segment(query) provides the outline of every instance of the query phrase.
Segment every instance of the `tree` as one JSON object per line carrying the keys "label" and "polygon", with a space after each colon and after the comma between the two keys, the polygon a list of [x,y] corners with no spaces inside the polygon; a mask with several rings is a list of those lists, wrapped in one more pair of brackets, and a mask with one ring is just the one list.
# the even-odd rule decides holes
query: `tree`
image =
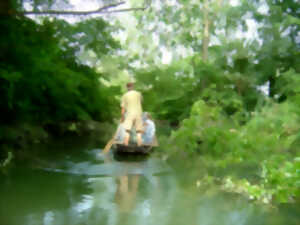
{"label": "tree", "polygon": [[[142,7],[132,7],[119,9],[117,8],[125,3],[125,1],[110,1],[110,3],[105,3],[97,9],[88,11],[75,11],[61,10],[57,10],[47,9],[39,10],[40,4],[44,8],[48,8],[54,5],[56,5],[56,1],[51,0],[35,1],[10,0],[5,2],[1,3],[1,8],[0,15],[37,15],[48,15],[46,16],[55,15],[81,15],[85,16],[95,14],[103,14],[123,12],[142,10],[144,10],[148,7],[145,5]],[[29,4],[33,5],[34,10],[30,11],[22,10],[24,2],[30,3]]]}
{"label": "tree", "polygon": [[[18,18],[8,17],[0,21],[0,30],[6,35],[1,35],[0,72],[0,82],[1,102],[0,107],[4,115],[1,122],[10,124],[21,121],[38,122],[41,124],[49,122],[55,122],[92,119],[97,120],[111,120],[113,108],[116,106],[115,94],[119,93],[119,89],[107,88],[98,81],[102,74],[97,73],[91,68],[78,62],[75,56],[74,52],[78,46],[74,45],[71,38],[76,32],[72,33],[81,29],[80,25],[73,27],[61,21],[53,21],[45,20],[40,25],[29,19],[25,18]],[[91,25],[97,27],[97,33],[103,36],[101,40],[98,35],[95,39],[99,38],[98,43],[104,42],[106,47],[98,47],[96,40],[92,39],[85,40],[85,35],[81,36],[77,41],[81,42],[88,49],[93,49],[99,56],[107,54],[114,49],[118,47],[117,43],[113,41],[109,33],[104,32],[108,25],[103,21],[97,20]],[[66,35],[61,35],[61,27],[65,27],[65,32],[69,31],[70,36]],[[84,27],[89,27],[89,21],[85,21]]]}
{"label": "tree", "polygon": [[299,52],[300,46],[300,42],[296,37],[300,29],[300,20],[299,18],[300,14],[296,2],[292,0],[290,1],[269,1],[265,1],[265,5],[268,9],[268,14],[263,14],[257,11],[254,11],[254,16],[256,20],[264,25],[260,27],[259,33],[262,44],[256,54],[256,62],[257,60],[256,70],[259,71],[259,79],[260,83],[268,83],[270,91],[269,92],[270,97],[274,98],[278,98],[278,90],[279,85],[277,83],[281,74],[293,69],[298,73],[300,70]]}

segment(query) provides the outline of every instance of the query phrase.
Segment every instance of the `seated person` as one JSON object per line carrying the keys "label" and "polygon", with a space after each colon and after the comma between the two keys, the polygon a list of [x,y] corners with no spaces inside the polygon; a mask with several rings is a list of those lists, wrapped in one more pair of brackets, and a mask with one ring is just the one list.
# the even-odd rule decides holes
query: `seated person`
{"label": "seated person", "polygon": [[[142,144],[146,144],[147,145],[152,144],[156,129],[155,130],[155,125],[149,113],[145,112],[142,117],[143,121],[144,130],[142,136]],[[115,138],[116,141],[119,142],[124,142],[125,134],[126,136],[126,131],[123,123],[120,123],[117,129],[117,134]],[[136,142],[136,133],[134,129],[132,132],[132,138],[133,142]]]}
{"label": "seated person", "polygon": [[[125,123],[120,123],[117,129],[116,135],[115,137],[115,141],[118,143],[124,143],[124,141],[126,134],[126,130],[124,124]],[[135,129],[134,129],[130,131],[131,135],[131,138],[130,143],[137,143],[137,137],[136,137],[137,135]]]}
{"label": "seated person", "polygon": [[143,118],[144,131],[142,136],[143,144],[151,144],[153,141],[153,137],[154,139],[156,128],[155,130],[155,125],[149,113],[145,112],[143,114],[142,120]]}
{"label": "seated person", "polygon": [[124,126],[123,123],[120,123],[117,129],[117,130],[116,134],[115,139],[117,142],[122,142],[123,144],[125,136],[126,135],[126,131]]}

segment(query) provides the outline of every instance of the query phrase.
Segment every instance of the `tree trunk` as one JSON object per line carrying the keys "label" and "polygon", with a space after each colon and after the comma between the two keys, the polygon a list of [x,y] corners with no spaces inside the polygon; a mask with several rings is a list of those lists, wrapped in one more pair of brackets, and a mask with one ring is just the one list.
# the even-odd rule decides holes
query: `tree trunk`
{"label": "tree trunk", "polygon": [[12,15],[14,11],[13,8],[12,1],[10,0],[0,0],[0,16],[7,16]]}
{"label": "tree trunk", "polygon": [[204,0],[204,5],[203,22],[204,26],[202,40],[202,59],[205,63],[208,59],[208,48],[210,40],[210,27],[209,12],[209,8],[208,1],[210,0]]}

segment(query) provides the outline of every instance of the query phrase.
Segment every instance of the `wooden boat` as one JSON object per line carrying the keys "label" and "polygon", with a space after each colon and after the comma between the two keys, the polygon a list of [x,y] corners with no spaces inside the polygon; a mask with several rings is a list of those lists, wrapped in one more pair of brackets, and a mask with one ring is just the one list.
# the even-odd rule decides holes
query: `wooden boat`
{"label": "wooden boat", "polygon": [[123,142],[116,140],[114,140],[112,148],[114,152],[114,153],[121,154],[148,154],[152,152],[154,147],[156,147],[158,146],[158,142],[156,136],[154,136],[153,140],[151,143],[147,144],[142,144],[142,146],[138,146],[136,142],[135,143],[135,138],[131,138],[129,145],[127,146],[124,145]]}

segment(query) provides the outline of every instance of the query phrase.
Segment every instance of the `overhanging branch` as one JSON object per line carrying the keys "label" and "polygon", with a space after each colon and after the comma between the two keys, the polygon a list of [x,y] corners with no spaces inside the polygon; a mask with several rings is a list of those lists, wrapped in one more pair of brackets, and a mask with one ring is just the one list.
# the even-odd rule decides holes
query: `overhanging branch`
{"label": "overhanging branch", "polygon": [[100,13],[114,13],[121,12],[132,11],[145,10],[148,8],[146,7],[142,7],[138,8],[127,8],[118,10],[114,10],[102,12]]}
{"label": "overhanging branch", "polygon": [[56,10],[36,11],[20,11],[16,12],[17,14],[26,15],[32,15],[30,14],[39,15],[81,15],[86,16],[84,15],[99,14],[106,14],[113,13],[131,11],[144,10],[148,7],[132,8],[128,8],[116,10],[111,10],[109,11],[108,9],[114,8],[123,4],[125,4],[124,0],[123,2],[115,3],[116,4],[111,4],[101,7],[96,10],[86,11],[64,11]]}

